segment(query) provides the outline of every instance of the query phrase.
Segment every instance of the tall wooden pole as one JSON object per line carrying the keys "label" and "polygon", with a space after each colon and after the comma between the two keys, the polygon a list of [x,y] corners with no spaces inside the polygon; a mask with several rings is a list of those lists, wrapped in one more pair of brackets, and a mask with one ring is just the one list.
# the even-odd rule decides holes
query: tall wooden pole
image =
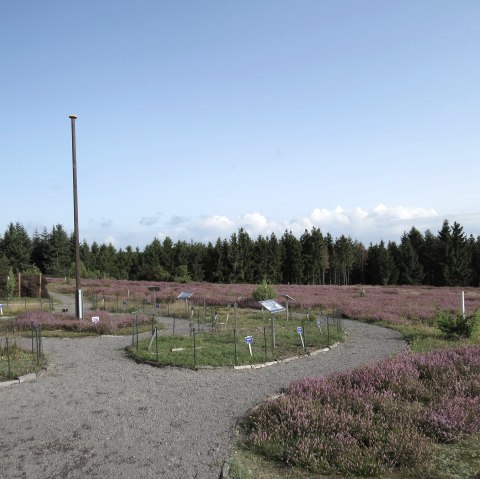
{"label": "tall wooden pole", "polygon": [[79,228],[78,227],[78,206],[77,183],[76,152],[76,142],[75,125],[76,115],[70,115],[71,122],[72,142],[72,156],[73,178],[73,188],[74,210],[74,230],[75,252],[75,268],[76,278],[75,303],[76,315],[77,319],[83,319],[83,303],[81,287],[80,266]]}

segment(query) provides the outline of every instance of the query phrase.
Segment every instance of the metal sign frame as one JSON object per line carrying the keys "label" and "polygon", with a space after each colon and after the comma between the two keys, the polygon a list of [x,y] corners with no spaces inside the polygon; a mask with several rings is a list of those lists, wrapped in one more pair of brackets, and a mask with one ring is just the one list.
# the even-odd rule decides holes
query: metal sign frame
{"label": "metal sign frame", "polygon": [[285,307],[276,301],[272,299],[270,300],[258,301],[261,306],[271,313],[273,314],[285,311],[286,309]]}
{"label": "metal sign frame", "polygon": [[178,299],[184,299],[186,300],[190,298],[194,293],[193,291],[182,291],[177,298]]}

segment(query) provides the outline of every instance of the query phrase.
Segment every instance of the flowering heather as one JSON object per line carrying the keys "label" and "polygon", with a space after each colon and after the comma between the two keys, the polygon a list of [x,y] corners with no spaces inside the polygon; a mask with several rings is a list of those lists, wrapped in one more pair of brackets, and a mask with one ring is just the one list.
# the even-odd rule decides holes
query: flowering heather
{"label": "flowering heather", "polygon": [[[399,324],[417,321],[432,322],[437,310],[457,312],[461,309],[461,291],[465,290],[465,303],[467,314],[480,307],[480,292],[478,288],[468,288],[409,286],[322,286],[300,285],[273,285],[279,295],[276,299],[283,303],[285,299],[280,295],[287,294],[295,299],[289,307],[303,310],[312,308],[335,309],[347,317],[355,319],[380,320],[393,324]],[[90,295],[94,294],[103,295],[109,300],[133,298],[139,301],[145,300],[150,304],[153,299],[148,287],[156,286],[161,289],[155,294],[158,302],[172,301],[184,290],[195,291],[190,303],[218,306],[234,303],[240,297],[239,307],[258,307],[258,303],[253,299],[252,295],[258,285],[246,284],[215,284],[202,282],[198,283],[151,282],[119,280],[83,280],[84,293]],[[73,285],[61,285],[62,291],[73,293]],[[55,288],[59,288],[58,282],[62,281],[51,277],[48,284],[55,284]]]}
{"label": "flowering heather", "polygon": [[480,430],[480,345],[450,350],[443,350],[424,355],[406,354],[349,372],[339,373],[326,377],[308,378],[290,385],[284,395],[273,401],[262,405],[250,415],[247,422],[246,444],[263,454],[291,465],[301,466],[315,472],[363,475],[375,475],[404,468],[420,468],[428,463],[432,442],[447,442]]}
{"label": "flowering heather", "polygon": [[[40,326],[44,330],[62,330],[76,332],[89,332],[99,334],[114,334],[120,328],[124,328],[131,327],[134,320],[138,319],[139,324],[149,322],[149,320],[146,315],[139,315],[135,317],[128,315],[114,315],[105,311],[85,311],[83,320],[78,320],[76,317],[62,313],[38,312],[26,312],[18,316],[15,323],[17,328],[21,330],[28,330],[34,327]],[[91,318],[97,315],[100,319],[98,323],[92,323]]]}

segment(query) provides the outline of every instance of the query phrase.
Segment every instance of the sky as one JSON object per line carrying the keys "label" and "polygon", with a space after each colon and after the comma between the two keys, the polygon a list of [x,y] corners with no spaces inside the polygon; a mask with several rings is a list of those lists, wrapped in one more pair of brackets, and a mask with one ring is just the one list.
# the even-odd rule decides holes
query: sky
{"label": "sky", "polygon": [[60,223],[70,233],[73,229],[72,142],[70,114],[75,115],[80,240],[143,248],[155,238],[202,242],[215,241],[243,228],[254,238],[288,230],[299,236],[314,226],[337,237],[344,234],[367,244],[398,239],[413,227],[438,233],[444,219],[461,223],[466,234],[480,235],[480,61],[480,1],[408,0],[397,2],[378,0],[86,0],[79,2],[26,0],[19,2],[0,0],[0,140],[1,182],[0,235],[10,222],[23,224],[30,234]]}

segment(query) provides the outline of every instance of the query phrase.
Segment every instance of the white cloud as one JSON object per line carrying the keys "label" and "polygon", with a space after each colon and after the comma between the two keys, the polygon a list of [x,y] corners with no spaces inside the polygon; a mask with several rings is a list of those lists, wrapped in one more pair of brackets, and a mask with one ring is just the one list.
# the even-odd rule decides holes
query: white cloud
{"label": "white cloud", "polygon": [[349,224],[350,220],[348,215],[344,209],[340,206],[338,206],[333,210],[315,208],[312,212],[310,216],[311,220],[315,223],[334,223]]}
{"label": "white cloud", "polygon": [[[217,215],[205,218],[198,222],[184,227],[190,231],[192,237],[212,240],[218,237],[227,237],[242,227],[254,238],[259,235],[268,235],[273,233],[280,237],[287,229],[299,237],[306,229],[309,230],[316,226],[324,233],[329,233],[336,237],[343,234],[364,242],[377,242],[382,239],[399,241],[402,232],[412,227],[415,219],[430,220],[437,217],[436,211],[430,208],[416,207],[390,207],[380,204],[370,210],[359,207],[346,211],[341,205],[333,209],[321,208],[314,208],[309,216],[287,221],[279,221],[267,217],[259,212],[249,212],[235,218]],[[422,231],[422,224],[418,228]]]}
{"label": "white cloud", "polygon": [[411,207],[397,207],[389,208],[382,204],[380,204],[373,209],[373,214],[383,217],[391,219],[408,220],[416,218],[421,218],[428,217],[437,216],[436,210],[431,208]]}
{"label": "white cloud", "polygon": [[200,222],[200,225],[208,229],[216,230],[221,231],[234,227],[234,222],[227,217],[219,215],[214,216],[206,218]]}
{"label": "white cloud", "polygon": [[441,223],[435,210],[430,208],[397,206],[391,207],[380,204],[370,209],[359,207],[348,210],[340,206],[333,209],[321,208],[314,208],[309,215],[288,220],[269,217],[257,211],[248,212],[236,217],[229,217],[225,215],[216,215],[181,221],[166,221],[157,231],[113,232],[105,239],[106,243],[110,242],[117,247],[138,246],[142,248],[156,237],[162,241],[168,236],[174,241],[180,240],[206,242],[228,238],[243,227],[254,240],[258,235],[267,236],[274,232],[280,238],[287,229],[298,237],[305,231],[317,226],[324,234],[329,233],[335,238],[344,234],[365,244],[392,240],[398,242],[403,232],[414,226],[422,232],[433,227],[440,229]]}

